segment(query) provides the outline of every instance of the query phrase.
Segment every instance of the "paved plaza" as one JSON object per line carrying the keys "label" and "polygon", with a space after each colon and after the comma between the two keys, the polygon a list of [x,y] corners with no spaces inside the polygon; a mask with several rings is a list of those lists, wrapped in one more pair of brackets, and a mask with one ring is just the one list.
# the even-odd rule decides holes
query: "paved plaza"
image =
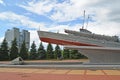
{"label": "paved plaza", "polygon": [[25,68],[0,68],[0,80],[120,80],[120,70],[79,70],[63,69],[41,69]]}
{"label": "paved plaza", "polygon": [[[0,62],[0,80],[120,80],[120,72],[119,65],[81,65],[81,62],[87,61],[85,60],[64,60],[60,61],[48,60],[39,60],[37,61],[24,61],[28,64],[26,65],[12,65],[8,64],[11,62],[6,61]],[[47,68],[42,68],[45,67]]]}

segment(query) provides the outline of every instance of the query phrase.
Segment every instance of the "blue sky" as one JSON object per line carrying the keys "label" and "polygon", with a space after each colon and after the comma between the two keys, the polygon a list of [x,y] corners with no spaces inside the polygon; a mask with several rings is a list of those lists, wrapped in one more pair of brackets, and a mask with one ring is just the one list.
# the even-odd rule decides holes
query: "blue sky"
{"label": "blue sky", "polygon": [[91,0],[93,1],[87,0],[0,0],[0,42],[3,40],[5,31],[8,29],[12,29],[13,27],[17,27],[17,28],[29,30],[31,34],[31,42],[34,41],[35,41],[37,45],[40,42],[36,31],[40,28],[41,30],[48,31],[57,32],[64,33],[64,29],[76,30],[77,31],[82,27],[83,17],[83,13],[85,9],[86,13],[86,20],[88,15],[90,16],[89,23],[87,29],[93,32],[93,33],[109,35],[116,35],[120,36],[120,26],[119,28],[120,22],[120,7],[119,5],[120,1],[118,0]]}

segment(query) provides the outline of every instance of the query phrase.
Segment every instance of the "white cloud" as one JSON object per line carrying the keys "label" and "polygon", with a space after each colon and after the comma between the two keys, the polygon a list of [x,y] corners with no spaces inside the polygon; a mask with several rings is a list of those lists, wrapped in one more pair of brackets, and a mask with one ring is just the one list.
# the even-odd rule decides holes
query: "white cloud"
{"label": "white cloud", "polygon": [[81,0],[83,1],[79,0],[69,0],[71,1],[66,0],[62,3],[58,3],[57,0],[41,0],[43,1],[35,2],[33,1],[28,3],[28,5],[18,5],[21,7],[27,10],[37,14],[47,16],[51,19],[55,21],[61,22],[73,20],[77,18],[79,18],[83,15],[83,11],[88,8],[85,6],[88,5],[88,4],[97,2],[97,0],[87,1],[89,0]]}
{"label": "white cloud", "polygon": [[6,4],[2,1],[4,0],[0,0],[0,4],[4,5]]}
{"label": "white cloud", "polygon": [[[28,3],[28,5],[20,5],[21,7],[34,13],[42,15],[49,16],[49,18],[50,18],[55,21],[61,22],[73,20],[79,18],[83,15],[83,10],[86,10],[87,12],[87,14],[95,15],[95,19],[96,18],[100,20],[104,20],[105,19],[110,20],[114,20],[119,19],[118,21],[120,21],[120,16],[119,17],[120,10],[119,12],[120,6],[119,4],[120,2],[119,0],[112,1],[114,0],[91,0],[93,1],[85,0],[69,0],[69,1],[67,0],[62,3],[58,3],[57,0],[44,0],[37,2],[33,1]],[[113,17],[109,16],[111,15],[115,16]],[[118,15],[113,15],[116,14]]]}
{"label": "white cloud", "polygon": [[117,25],[120,25],[120,23],[118,24],[117,22],[117,24],[114,22],[100,23],[95,23],[97,22],[93,23],[90,23],[88,29],[94,33],[100,34],[113,36],[116,35],[120,36],[120,27]]}
{"label": "white cloud", "polygon": [[[83,11],[87,9],[86,5],[90,4],[92,1],[84,0],[70,0],[69,4],[68,2],[60,3],[55,5],[55,11],[51,16],[50,15],[51,19],[56,20],[59,22],[61,22],[75,20],[78,18],[82,18],[83,14]],[[94,1],[96,0],[92,0]]]}
{"label": "white cloud", "polygon": [[[30,34],[30,44],[32,44],[34,40],[35,42],[37,49],[40,43],[39,37],[38,36],[37,31],[33,30],[29,30]],[[30,46],[31,46],[32,45],[30,45]]]}
{"label": "white cloud", "polygon": [[25,9],[37,14],[48,16],[50,16],[48,17],[54,21],[61,22],[62,22],[74,20],[78,18],[81,18],[83,14],[83,11],[86,10],[87,14],[94,15],[94,18],[92,15],[93,19],[97,22],[95,23],[106,23],[111,21],[113,22],[117,22],[119,21],[120,23],[120,15],[119,17],[120,10],[119,12],[120,7],[119,5],[120,1],[118,0],[112,1],[114,0],[91,0],[93,1],[87,0],[67,0],[62,3],[58,3],[57,0],[44,0],[37,2],[31,1],[33,2],[29,2],[27,6],[25,5],[19,5],[24,8],[25,8]]}
{"label": "white cloud", "polygon": [[3,41],[4,37],[0,37],[0,45]]}
{"label": "white cloud", "polygon": [[38,23],[34,21],[33,21],[29,18],[25,16],[16,14],[12,12],[4,12],[0,13],[0,19],[3,20],[7,20],[11,22],[12,22],[12,25],[14,23],[15,24],[28,27],[36,28],[36,29],[40,26],[44,26],[44,24],[42,23]]}
{"label": "white cloud", "polygon": [[25,9],[38,14],[43,15],[46,13],[51,11],[54,6],[54,3],[51,3],[55,1],[56,0],[52,1],[54,0],[43,0],[35,3],[35,1],[32,1],[28,3],[28,6],[22,5],[18,5],[21,7],[25,8]]}
{"label": "white cloud", "polygon": [[[25,5],[19,5],[20,7],[25,8],[25,9],[37,14],[42,15],[43,15],[47,16],[53,20],[57,20],[59,22],[68,21],[72,20],[81,16],[83,10],[84,10],[82,6],[84,5],[82,3],[86,4],[84,3],[88,2],[86,0],[81,2],[80,0],[75,0],[74,2],[74,0],[69,3],[67,2],[69,1],[66,1],[62,3],[58,3],[54,0],[44,0],[42,1],[36,2],[36,3],[32,1],[33,2],[29,2],[27,6]],[[82,4],[77,4],[80,3]]]}

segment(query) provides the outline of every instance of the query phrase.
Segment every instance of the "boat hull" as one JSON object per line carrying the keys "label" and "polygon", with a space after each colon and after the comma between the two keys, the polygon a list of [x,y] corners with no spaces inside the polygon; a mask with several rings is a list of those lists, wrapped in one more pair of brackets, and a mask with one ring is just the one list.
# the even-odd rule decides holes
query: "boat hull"
{"label": "boat hull", "polygon": [[70,45],[83,46],[98,46],[96,45],[88,44],[77,42],[68,41],[64,40],[54,39],[50,38],[40,37],[40,40],[45,42],[50,43],[62,45]]}
{"label": "boat hull", "polygon": [[44,42],[56,44],[63,45],[69,45],[84,46],[90,46],[105,47],[119,47],[120,49],[120,43],[116,42],[105,41],[103,40],[92,39],[84,37],[71,35],[63,34],[48,32],[42,31],[38,31],[38,33],[40,40]]}

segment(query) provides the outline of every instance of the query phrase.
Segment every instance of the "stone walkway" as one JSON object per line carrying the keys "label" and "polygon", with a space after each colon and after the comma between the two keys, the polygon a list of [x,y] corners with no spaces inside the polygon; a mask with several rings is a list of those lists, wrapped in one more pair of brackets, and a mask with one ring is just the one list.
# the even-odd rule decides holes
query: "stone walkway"
{"label": "stone walkway", "polygon": [[76,70],[66,69],[68,70],[64,69],[41,69],[25,68],[0,68],[0,80],[120,80],[120,70]]}

